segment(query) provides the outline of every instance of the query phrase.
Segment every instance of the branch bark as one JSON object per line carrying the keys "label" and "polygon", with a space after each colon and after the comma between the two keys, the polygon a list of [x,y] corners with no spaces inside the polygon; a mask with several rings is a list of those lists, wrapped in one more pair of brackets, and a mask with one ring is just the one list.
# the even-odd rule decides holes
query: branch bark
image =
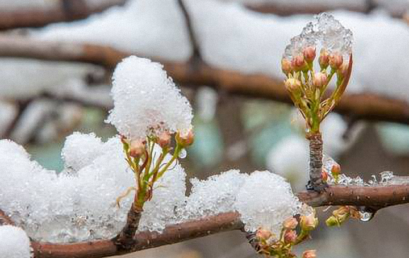
{"label": "branch bark", "polygon": [[[337,4],[332,2],[327,4],[312,4],[308,2],[295,4],[285,4],[277,2],[272,1],[268,3],[254,4],[246,4],[245,6],[249,9],[257,12],[269,14],[273,14],[281,16],[287,16],[299,14],[318,14],[318,13],[331,11],[339,9],[362,13],[368,13],[377,8],[383,7],[372,1],[368,1],[364,4],[355,3],[351,4],[341,2]],[[398,10],[394,7],[395,11],[389,11],[389,14],[393,17],[398,18],[402,18],[405,14],[405,9]]]}
{"label": "branch bark", "polygon": [[[168,73],[177,83],[190,87],[199,87],[203,85],[208,85],[226,93],[273,100],[291,104],[291,101],[281,80],[264,75],[258,74],[248,75],[233,71],[221,69],[209,66],[203,63],[199,64],[197,69],[191,69],[190,64],[186,63],[169,62],[154,58],[153,59],[164,64],[164,68]],[[132,54],[119,51],[110,47],[96,45],[52,42],[31,39],[23,37],[9,36],[0,36],[0,57],[29,58],[52,61],[82,62],[99,65],[112,70],[120,60]],[[359,94],[345,94],[338,105],[335,107],[334,111],[345,115],[352,116],[356,119],[364,119],[368,120],[396,122],[405,124],[409,124],[409,103],[375,94],[367,93]]]}
{"label": "branch bark", "polygon": [[[136,234],[134,238],[134,244],[130,250],[118,250],[116,244],[111,240],[103,240],[84,243],[68,244],[56,244],[35,242],[31,243],[34,251],[35,258],[97,258],[123,254],[174,243],[180,242],[221,232],[233,230],[241,230],[243,225],[237,212],[229,212],[201,219],[168,226],[163,233],[149,232],[141,232]],[[404,185],[368,186],[367,187],[351,186],[333,186],[326,188],[322,193],[312,192],[302,192],[297,194],[300,200],[305,203],[314,207],[334,205],[343,205],[364,206],[376,210],[390,206],[409,203],[409,184]]]}
{"label": "branch bark", "polygon": [[11,10],[0,10],[0,30],[4,30],[29,27],[42,27],[49,24],[59,22],[66,22],[84,19],[93,14],[105,11],[107,9],[113,6],[122,5],[126,3],[126,0],[106,0],[102,1],[98,4],[90,4],[83,0],[61,0],[50,8],[22,9],[10,11]]}

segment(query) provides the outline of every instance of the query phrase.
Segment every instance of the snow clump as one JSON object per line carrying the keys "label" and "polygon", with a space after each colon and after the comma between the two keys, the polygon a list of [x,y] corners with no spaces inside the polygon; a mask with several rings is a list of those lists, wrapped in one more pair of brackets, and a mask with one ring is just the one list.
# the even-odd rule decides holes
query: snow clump
{"label": "snow clump", "polygon": [[30,241],[28,237],[24,231],[20,228],[14,226],[8,225],[0,226],[0,257],[9,258],[31,258],[30,249]]}

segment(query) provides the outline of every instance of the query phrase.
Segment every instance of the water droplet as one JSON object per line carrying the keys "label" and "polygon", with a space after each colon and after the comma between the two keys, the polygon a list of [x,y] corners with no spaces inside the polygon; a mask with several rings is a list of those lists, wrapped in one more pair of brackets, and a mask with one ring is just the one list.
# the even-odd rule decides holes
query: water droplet
{"label": "water droplet", "polygon": [[184,149],[183,148],[180,152],[178,157],[182,159],[186,158],[187,154],[186,150]]}
{"label": "water droplet", "polygon": [[364,222],[367,222],[371,220],[374,216],[376,211],[367,207],[359,207],[360,220]]}

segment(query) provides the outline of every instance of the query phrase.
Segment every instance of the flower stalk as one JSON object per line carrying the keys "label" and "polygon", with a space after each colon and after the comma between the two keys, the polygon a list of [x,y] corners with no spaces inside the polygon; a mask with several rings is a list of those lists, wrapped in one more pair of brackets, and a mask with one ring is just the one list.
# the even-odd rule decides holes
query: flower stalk
{"label": "flower stalk", "polygon": [[[285,86],[294,104],[300,112],[306,122],[306,137],[310,143],[310,181],[307,187],[309,190],[322,191],[328,186],[322,178],[323,142],[320,127],[321,123],[325,118],[339,102],[347,86],[351,74],[353,61],[351,53],[348,62],[345,62],[342,55],[338,53],[334,53],[330,54],[328,50],[322,49],[319,56],[320,72],[314,72],[313,62],[316,56],[315,47],[308,46],[303,49],[302,54],[294,56],[291,61],[284,57],[281,62],[283,71],[287,78],[285,81]],[[335,75],[337,77],[335,90],[328,94],[326,92],[328,87]]]}

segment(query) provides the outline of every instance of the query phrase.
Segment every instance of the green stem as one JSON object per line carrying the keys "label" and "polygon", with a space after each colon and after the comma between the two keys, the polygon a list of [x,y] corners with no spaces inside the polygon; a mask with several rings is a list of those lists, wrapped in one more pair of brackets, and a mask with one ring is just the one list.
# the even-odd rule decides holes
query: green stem
{"label": "green stem", "polygon": [[157,179],[161,178],[163,175],[172,164],[177,159],[179,155],[181,150],[183,150],[183,149],[178,143],[175,149],[174,153],[170,161],[158,172],[158,176]]}

